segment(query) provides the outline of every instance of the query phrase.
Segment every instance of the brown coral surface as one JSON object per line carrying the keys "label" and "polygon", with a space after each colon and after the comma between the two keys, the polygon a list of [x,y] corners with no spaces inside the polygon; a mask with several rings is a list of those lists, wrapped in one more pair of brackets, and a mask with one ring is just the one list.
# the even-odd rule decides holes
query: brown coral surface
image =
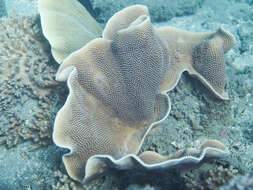
{"label": "brown coral surface", "polygon": [[[53,139],[57,146],[70,149],[70,153],[63,155],[63,161],[69,175],[76,180],[87,182],[105,172],[106,168],[127,169],[144,168],[148,170],[174,167],[179,168],[192,167],[210,158],[221,158],[227,155],[228,151],[223,144],[218,141],[205,142],[200,152],[196,150],[183,154],[178,154],[171,159],[151,151],[142,153],[139,157],[136,156],[147,133],[157,124],[164,121],[170,111],[170,99],[166,93],[176,87],[183,71],[188,71],[189,74],[194,75],[213,91],[216,96],[222,99],[228,99],[227,93],[224,88],[226,83],[225,72],[224,54],[234,45],[234,36],[221,28],[217,32],[193,33],[170,27],[155,28],[152,24],[146,7],[141,5],[134,5],[126,8],[117,13],[110,19],[105,27],[102,38],[93,40],[83,47],[69,55],[63,62],[56,75],[56,80],[68,78],[69,95],[64,105],[57,114],[54,126]],[[120,21],[124,21],[122,25]]]}

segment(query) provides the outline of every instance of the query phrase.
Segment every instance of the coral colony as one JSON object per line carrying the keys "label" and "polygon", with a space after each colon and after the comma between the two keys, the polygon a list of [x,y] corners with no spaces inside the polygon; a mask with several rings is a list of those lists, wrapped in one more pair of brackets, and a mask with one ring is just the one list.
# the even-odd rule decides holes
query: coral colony
{"label": "coral colony", "polygon": [[[63,161],[69,175],[74,179],[81,181],[88,182],[107,171],[114,169],[122,170],[131,169],[158,170],[162,168],[170,169],[175,167],[183,171],[187,168],[194,168],[209,159],[222,158],[228,154],[227,148],[220,142],[216,140],[207,140],[198,148],[191,148],[179,151],[169,156],[163,156],[153,151],[146,151],[137,155],[148,132],[167,117],[171,107],[168,92],[175,88],[181,76],[182,72],[186,71],[197,78],[219,98],[225,100],[229,98],[225,88],[226,79],[225,74],[224,54],[231,49],[235,41],[233,35],[221,28],[215,32],[199,33],[193,33],[171,27],[163,27],[157,28],[152,25],[147,7],[140,5],[136,5],[125,8],[112,16],[106,25],[101,38],[98,39],[97,24],[84,8],[77,2],[73,1],[74,7],[66,12],[66,19],[70,17],[76,20],[77,25],[71,25],[70,29],[84,31],[82,39],[85,39],[85,33],[90,37],[77,43],[75,37],[70,35],[63,42],[59,42],[69,33],[69,29],[64,35],[57,38],[57,27],[48,27],[52,21],[49,19],[52,12],[49,0],[39,0],[39,8],[41,16],[43,33],[48,39],[51,45],[53,55],[61,64],[56,75],[56,80],[61,81],[67,80],[69,95],[64,105],[57,114],[54,125],[53,140],[60,147],[67,148],[71,151],[63,156]],[[85,17],[89,25],[81,23],[80,19]],[[79,10],[83,10],[85,15],[81,17]],[[79,14],[70,13],[71,11],[79,13]],[[61,44],[68,46],[61,47]],[[60,19],[56,15],[55,19]]]}

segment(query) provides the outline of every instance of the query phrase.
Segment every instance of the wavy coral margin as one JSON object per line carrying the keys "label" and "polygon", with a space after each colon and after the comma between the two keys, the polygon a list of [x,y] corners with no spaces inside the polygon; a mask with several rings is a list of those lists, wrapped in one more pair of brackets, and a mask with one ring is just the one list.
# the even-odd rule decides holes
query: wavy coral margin
{"label": "wavy coral margin", "polygon": [[56,117],[54,123],[53,137],[53,141],[56,145],[60,147],[69,149],[69,146],[65,146],[60,142],[59,141],[60,138],[57,139],[57,133],[59,134],[58,130],[59,131],[62,130],[58,127],[55,126],[60,126],[55,124],[58,123],[60,119],[60,115],[62,115],[62,114],[65,110],[69,101],[70,100],[73,93],[72,88],[71,90],[70,79],[71,77],[74,72],[76,72],[76,68],[75,67],[71,67],[71,71],[69,75],[68,76],[67,84],[69,91],[69,93],[65,102],[61,109],[57,112]]}
{"label": "wavy coral margin", "polygon": [[[223,150],[217,148],[211,147],[205,147],[201,152],[199,157],[189,156],[184,156],[179,158],[167,160],[159,163],[151,164],[147,164],[142,161],[137,155],[131,154],[125,156],[117,160],[112,157],[108,155],[95,155],[89,158],[87,162],[86,167],[85,177],[83,181],[84,186],[85,185],[91,182],[94,178],[101,174],[94,174],[92,173],[93,171],[89,169],[89,165],[95,165],[92,163],[96,163],[96,164],[100,163],[103,168],[103,163],[109,163],[115,169],[123,170],[127,168],[128,169],[132,169],[137,168],[141,170],[145,169],[148,170],[152,170],[164,168],[174,167],[185,164],[199,164],[204,160],[205,156],[212,152],[218,153],[213,157],[218,158],[222,158],[230,154],[227,148]],[[136,167],[137,163],[139,165]]]}

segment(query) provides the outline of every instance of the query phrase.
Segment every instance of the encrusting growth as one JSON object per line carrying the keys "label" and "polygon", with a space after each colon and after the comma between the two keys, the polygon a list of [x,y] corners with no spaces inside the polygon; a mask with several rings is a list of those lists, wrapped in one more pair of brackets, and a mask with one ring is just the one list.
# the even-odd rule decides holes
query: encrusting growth
{"label": "encrusting growth", "polygon": [[199,150],[189,151],[187,155],[177,153],[173,156],[165,157],[153,152],[147,152],[140,155],[140,157],[136,156],[147,133],[157,124],[162,121],[168,116],[170,109],[170,102],[167,92],[175,87],[183,71],[187,71],[191,74],[195,75],[220,98],[227,99],[224,89],[225,77],[224,53],[230,49],[234,42],[234,37],[222,29],[216,32],[200,33],[192,33],[171,27],[153,28],[146,6],[136,5],[124,9],[113,16],[108,22],[103,33],[103,38],[94,39],[82,48],[69,55],[63,62],[56,75],[56,80],[64,80],[68,78],[69,95],[65,104],[56,116],[53,135],[53,140],[58,146],[70,149],[70,153],[64,155],[63,160],[69,175],[76,180],[87,182],[110,168],[125,169],[132,169],[141,168],[149,170],[165,167],[169,169],[174,167],[183,168],[185,164],[190,168],[203,163],[206,159],[221,158],[228,154],[226,147],[218,141],[212,140],[207,141]]}
{"label": "encrusting growth", "polygon": [[0,120],[0,144],[4,143],[9,149],[24,140],[33,140],[35,145],[47,145],[52,143],[51,137],[52,129],[53,117],[56,113],[58,105],[55,102],[63,96],[64,88],[53,79],[57,68],[55,63],[50,55],[50,46],[43,36],[41,30],[38,17],[24,17],[13,15],[3,19],[0,25],[0,113],[1,111]]}

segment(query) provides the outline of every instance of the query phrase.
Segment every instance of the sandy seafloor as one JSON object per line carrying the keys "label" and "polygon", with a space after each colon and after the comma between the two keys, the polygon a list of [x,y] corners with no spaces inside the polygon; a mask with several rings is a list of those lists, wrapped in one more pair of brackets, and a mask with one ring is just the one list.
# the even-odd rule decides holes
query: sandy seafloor
{"label": "sandy seafloor", "polygon": [[[167,119],[151,135],[146,138],[141,151],[148,150],[153,150],[165,155],[185,147],[195,146],[206,139],[217,139],[224,143],[229,149],[231,154],[224,160],[219,160],[208,163],[199,168],[187,173],[183,176],[173,176],[170,172],[153,175],[149,174],[129,174],[125,172],[121,174],[107,176],[95,181],[88,189],[125,189],[129,190],[140,189],[150,190],[185,189],[229,189],[233,187],[240,189],[253,189],[253,134],[253,1],[249,0],[201,0],[194,4],[190,1],[181,0],[177,3],[163,0],[148,2],[153,24],[158,27],[168,25],[194,32],[215,31],[221,26],[233,34],[236,39],[236,45],[225,55],[227,78],[227,90],[231,99],[224,101],[217,100],[199,81],[184,73],[177,86],[173,91],[169,92],[172,104],[171,112]],[[8,121],[8,115],[14,114],[30,119],[31,110],[37,110],[37,99],[33,97],[33,101],[29,101],[29,96],[22,95],[22,88],[17,87],[15,91],[20,91],[20,95],[11,97],[9,103],[3,96],[3,79],[5,75],[3,70],[0,74],[1,99],[0,108],[0,190],[7,190],[18,189],[23,190],[34,189],[38,190],[47,189],[85,189],[68,177],[60,157],[67,151],[57,147],[50,141],[44,144],[32,138],[25,139],[21,138],[15,143],[3,139],[11,139],[13,135],[11,121]],[[105,21],[117,10],[127,5],[128,1],[96,0],[92,0],[83,2],[99,22]],[[13,12],[18,15],[37,15],[36,0],[0,0],[0,16],[5,17]],[[48,131],[46,138],[50,140],[51,136],[53,119],[58,109],[62,106],[67,95],[66,84],[59,83],[58,85],[66,90],[56,88],[52,93],[52,88],[49,92],[58,98],[52,98],[53,106],[45,119]],[[58,66],[52,59],[50,67],[55,73]],[[28,127],[23,122],[14,129]],[[35,78],[42,77],[44,73],[36,73]],[[169,8],[171,3],[172,8],[169,13],[164,10]],[[33,133],[39,133],[41,129],[36,129]],[[0,56],[0,66],[4,64]],[[41,145],[34,149],[37,144]],[[135,3],[142,3],[136,0]],[[236,176],[245,176],[240,178]]]}

